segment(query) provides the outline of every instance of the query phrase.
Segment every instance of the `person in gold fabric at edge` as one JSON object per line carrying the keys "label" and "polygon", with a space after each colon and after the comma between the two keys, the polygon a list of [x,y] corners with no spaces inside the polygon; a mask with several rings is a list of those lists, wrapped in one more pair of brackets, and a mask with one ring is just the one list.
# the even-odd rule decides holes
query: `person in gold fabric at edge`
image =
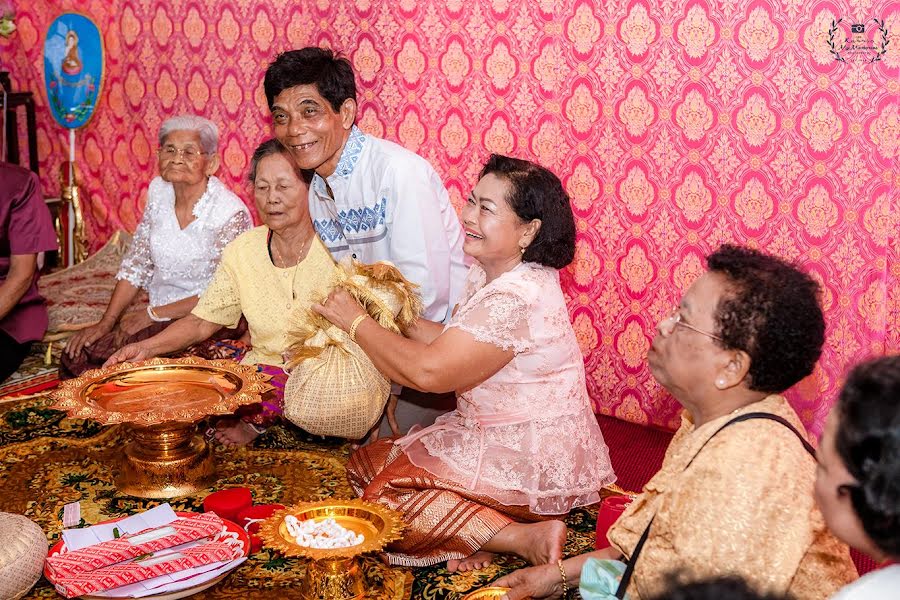
{"label": "person in gold fabric at edge", "polygon": [[226,247],[215,275],[193,311],[157,335],[124,347],[109,358],[106,365],[141,360],[178,351],[206,338],[221,327],[235,327],[243,314],[247,321],[252,349],[240,359],[243,364],[258,364],[262,371],[271,374],[276,391],[250,412],[240,411],[241,419],[220,421],[216,435],[219,441],[228,444],[244,444],[255,438],[262,429],[281,416],[283,409],[283,390],[287,377],[283,370],[289,316],[293,311],[307,309],[316,297],[322,297],[333,281],[335,265],[330,255],[315,233],[309,216],[307,196],[309,183],[297,166],[287,149],[275,140],[269,140],[258,147],[251,160],[250,178],[258,211],[264,224],[244,233]]}
{"label": "person in gold fabric at edge", "polygon": [[567,528],[554,517],[599,500],[599,490],[615,480],[607,450],[587,394],[583,360],[567,311],[557,272],[574,259],[576,230],[569,200],[558,178],[548,170],[526,161],[494,155],[488,161],[462,212],[465,235],[463,251],[476,261],[470,270],[460,300],[447,326],[420,318],[404,338],[381,327],[345,291],[336,291],[314,309],[351,335],[378,368],[395,382],[426,392],[457,392],[457,409],[438,418],[434,424],[396,440],[385,439],[364,447],[351,457],[347,474],[356,492],[364,498],[401,511],[408,526],[403,539],[387,547],[391,563],[422,567],[446,561],[449,571],[483,567],[495,553],[515,553],[536,565],[560,559]]}
{"label": "person in gold fabric at edge", "polygon": [[819,287],[811,277],[779,259],[749,249],[725,245],[708,257],[708,270],[689,289],[678,305],[661,322],[647,358],[653,376],[685,407],[681,425],[666,452],[663,466],[607,533],[612,547],[567,559],[561,564],[520,570],[498,580],[495,585],[510,587],[507,598],[560,598],[564,588],[577,587],[588,558],[629,559],[652,518],[652,527],[638,558],[627,594],[633,600],[661,593],[668,573],[679,570],[689,581],[728,574],[742,577],[762,591],[786,593],[805,600],[825,599],[857,576],[846,546],[830,534],[812,496],[816,463],[796,434],[783,424],[762,417],[735,423],[713,437],[719,428],[740,414],[758,412],[781,416],[802,433],[801,421],[781,393],[811,373],[820,355],[826,327],[818,299]]}

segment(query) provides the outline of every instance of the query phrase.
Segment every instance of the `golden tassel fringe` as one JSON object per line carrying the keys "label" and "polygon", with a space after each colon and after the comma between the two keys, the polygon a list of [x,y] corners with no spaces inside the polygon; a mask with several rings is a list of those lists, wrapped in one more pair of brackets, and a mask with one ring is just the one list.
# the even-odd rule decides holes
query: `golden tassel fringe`
{"label": "golden tassel fringe", "polygon": [[[395,333],[401,334],[420,317],[423,307],[421,298],[417,292],[418,286],[407,280],[393,264],[383,261],[372,264],[363,264],[351,259],[337,264],[335,271],[336,282],[329,291],[340,288],[347,291],[379,325]],[[343,350],[349,341],[348,335],[310,308],[292,314],[288,338],[287,365],[290,370],[304,360],[319,356],[324,349],[330,346],[336,346]],[[397,314],[379,296],[378,292],[399,301],[400,308]],[[328,296],[324,295],[319,302]]]}

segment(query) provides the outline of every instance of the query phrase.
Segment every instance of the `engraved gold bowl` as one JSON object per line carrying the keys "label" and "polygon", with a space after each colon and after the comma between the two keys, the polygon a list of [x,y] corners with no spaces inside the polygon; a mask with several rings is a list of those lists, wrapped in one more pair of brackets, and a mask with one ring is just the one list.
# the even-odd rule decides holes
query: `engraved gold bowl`
{"label": "engraved gold bowl", "polygon": [[511,588],[492,586],[478,589],[463,596],[462,600],[499,600]]}
{"label": "engraved gold bowl", "polygon": [[270,376],[257,372],[256,367],[225,360],[209,361],[194,357],[176,359],[157,358],[133,363],[123,363],[86,372],[78,378],[61,382],[60,387],[49,395],[55,400],[54,409],[66,411],[71,418],[93,419],[105,425],[122,424],[128,426],[132,440],[125,448],[115,486],[123,493],[142,498],[170,498],[187,495],[208,487],[214,479],[215,463],[212,450],[204,438],[196,434],[196,423],[207,416],[233,413],[239,406],[260,402],[262,394],[273,388],[266,382]]}
{"label": "engraved gold bowl", "polygon": [[[364,598],[369,588],[358,562],[358,557],[366,553],[381,551],[387,544],[400,538],[405,525],[401,521],[400,514],[383,506],[359,500],[327,500],[300,504],[276,512],[260,526],[259,534],[266,545],[288,556],[308,559],[305,576],[300,589],[300,596],[305,600],[358,600]],[[301,521],[307,520],[322,521],[330,517],[343,527],[363,536],[364,540],[361,544],[344,548],[322,549],[308,547],[297,544],[287,530],[284,520],[289,514]]]}

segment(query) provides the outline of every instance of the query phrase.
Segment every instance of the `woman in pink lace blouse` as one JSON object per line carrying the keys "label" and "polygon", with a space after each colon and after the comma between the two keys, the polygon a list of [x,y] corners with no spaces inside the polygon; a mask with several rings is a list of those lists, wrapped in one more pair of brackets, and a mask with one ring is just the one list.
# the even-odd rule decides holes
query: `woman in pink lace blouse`
{"label": "woman in pink lace blouse", "polygon": [[599,490],[615,480],[605,444],[587,396],[583,360],[569,318],[557,271],[571,262],[575,249],[575,226],[568,198],[557,176],[534,163],[495,155],[486,164],[463,212],[466,254],[475,259],[460,300],[447,327],[421,319],[406,338],[382,329],[346,292],[335,292],[314,309],[350,334],[381,371],[400,384],[429,392],[457,392],[457,409],[439,418],[435,424],[396,440],[381,440],[354,453],[347,468],[350,481],[360,496],[401,511],[409,526],[402,540],[388,547],[391,563],[423,567],[447,560],[449,570],[476,568],[489,563],[494,552],[514,553],[537,565],[561,559],[566,526],[554,517],[599,500]]}

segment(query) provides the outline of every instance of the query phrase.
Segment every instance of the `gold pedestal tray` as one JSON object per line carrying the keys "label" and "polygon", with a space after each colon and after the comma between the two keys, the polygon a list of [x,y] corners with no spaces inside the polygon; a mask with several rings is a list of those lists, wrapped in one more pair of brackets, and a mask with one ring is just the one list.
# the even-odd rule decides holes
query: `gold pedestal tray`
{"label": "gold pedestal tray", "polygon": [[[358,557],[366,553],[380,551],[389,543],[398,539],[404,527],[397,512],[382,506],[358,500],[327,500],[296,505],[277,512],[260,526],[260,535],[266,545],[279,551],[286,556],[307,558],[306,574],[300,588],[300,597],[306,600],[362,600],[369,588],[358,562]],[[321,521],[330,517],[343,527],[363,536],[365,541],[355,546],[331,549],[319,549],[299,545],[289,533],[284,522],[286,515],[292,515],[301,521],[308,520]]]}
{"label": "gold pedestal tray", "polygon": [[144,498],[171,498],[190,494],[210,486],[215,476],[214,455],[206,440],[196,434],[196,423],[208,415],[231,414],[238,406],[260,402],[261,394],[273,388],[266,382],[270,376],[257,372],[256,366],[245,366],[226,360],[210,361],[190,357],[179,359],[152,359],[136,363],[124,363],[111,367],[88,371],[76,379],[65,381],[51,395],[56,401],[52,408],[67,411],[70,417],[96,420],[102,424],[127,424],[133,440],[125,447],[116,485],[121,493]]}

